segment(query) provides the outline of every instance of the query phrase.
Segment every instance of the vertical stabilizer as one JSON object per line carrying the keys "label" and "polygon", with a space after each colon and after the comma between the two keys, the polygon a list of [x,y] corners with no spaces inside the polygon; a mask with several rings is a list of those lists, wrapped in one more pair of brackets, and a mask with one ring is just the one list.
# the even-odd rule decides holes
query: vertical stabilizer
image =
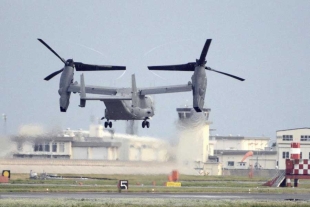
{"label": "vertical stabilizer", "polygon": [[138,93],[136,85],[135,74],[132,74],[132,105],[135,107],[139,106],[139,100]]}
{"label": "vertical stabilizer", "polygon": [[85,75],[81,74],[80,79],[80,105],[78,106],[83,107],[85,107],[86,103],[86,94],[85,87],[84,76]]}

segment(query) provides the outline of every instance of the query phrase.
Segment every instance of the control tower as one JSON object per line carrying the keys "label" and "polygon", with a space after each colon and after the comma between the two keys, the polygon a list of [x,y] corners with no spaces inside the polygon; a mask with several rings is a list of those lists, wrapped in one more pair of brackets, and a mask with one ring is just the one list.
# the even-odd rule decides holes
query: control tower
{"label": "control tower", "polygon": [[209,127],[210,123],[208,120],[211,109],[204,108],[202,113],[197,112],[192,108],[176,108],[179,118],[177,122],[178,135],[179,141],[177,151],[177,160],[179,164],[187,165],[190,167],[196,168],[202,165],[208,161],[208,157],[210,149],[209,140]]}
{"label": "control tower", "polygon": [[[204,108],[202,112],[197,112],[191,108],[187,107],[185,108],[177,108],[179,118],[177,122],[178,134],[179,141],[176,154],[178,163],[184,167],[184,165],[187,169],[196,171],[202,175],[222,175],[222,165],[217,161],[219,160],[214,160],[214,149],[215,141],[209,141],[209,133],[210,131],[209,126],[211,123],[209,120],[209,115],[211,110],[208,108]],[[210,156],[212,160],[208,160]]]}

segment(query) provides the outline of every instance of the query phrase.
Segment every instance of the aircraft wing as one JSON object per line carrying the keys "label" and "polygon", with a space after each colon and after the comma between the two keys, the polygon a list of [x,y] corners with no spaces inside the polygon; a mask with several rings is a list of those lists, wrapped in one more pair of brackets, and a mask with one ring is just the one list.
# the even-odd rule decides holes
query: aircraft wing
{"label": "aircraft wing", "polygon": [[156,94],[171,93],[184,92],[193,90],[192,89],[192,83],[190,82],[187,84],[183,85],[179,85],[163,86],[148,88],[141,88],[139,89],[140,95]]}
{"label": "aircraft wing", "polygon": [[86,96],[88,97],[83,97],[80,99],[85,100],[98,100],[102,101],[115,100],[130,100],[133,98],[130,96],[104,96],[90,97]]}
{"label": "aircraft wing", "polygon": [[[113,88],[105,87],[86,85],[85,88],[85,92],[88,93],[94,94],[109,95],[116,95],[117,93],[117,88]],[[80,93],[81,87],[79,84],[71,84],[68,89],[68,92]]]}

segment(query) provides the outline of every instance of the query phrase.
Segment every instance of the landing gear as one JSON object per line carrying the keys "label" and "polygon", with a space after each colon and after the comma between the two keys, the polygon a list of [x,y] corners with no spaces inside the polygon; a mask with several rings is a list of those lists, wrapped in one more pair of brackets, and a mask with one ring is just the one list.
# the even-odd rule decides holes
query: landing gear
{"label": "landing gear", "polygon": [[144,120],[142,123],[142,128],[145,128],[145,125],[148,129],[150,127],[150,123],[148,121]]}
{"label": "landing gear", "polygon": [[112,128],[112,122],[108,121],[107,120],[104,124],[105,128],[110,127],[108,128]]}

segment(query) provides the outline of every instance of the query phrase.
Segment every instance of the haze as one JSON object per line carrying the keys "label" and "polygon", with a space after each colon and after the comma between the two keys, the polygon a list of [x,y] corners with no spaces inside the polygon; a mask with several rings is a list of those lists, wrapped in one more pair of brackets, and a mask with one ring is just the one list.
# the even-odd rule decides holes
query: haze
{"label": "haze", "polygon": [[[212,133],[221,135],[268,136],[274,139],[276,130],[292,128],[309,127],[310,101],[309,92],[310,1],[20,1],[2,0],[0,18],[0,60],[1,64],[0,75],[0,89],[1,93],[0,112],[7,115],[7,123],[2,119],[1,134],[15,134],[23,124],[38,124],[47,129],[58,128],[87,129],[93,115],[96,120],[104,115],[104,104],[100,102],[87,102],[86,108],[79,108],[79,94],[72,94],[68,111],[64,113],[59,112],[59,96],[57,92],[60,75],[47,82],[42,78],[63,67],[62,63],[36,39],[41,38],[66,59],[71,58],[82,63],[121,65],[127,66],[127,71],[121,78],[117,79],[124,72],[84,72],[86,84],[114,87],[129,87],[131,74],[136,73],[137,87],[183,84],[189,82],[192,72],[159,72],[155,75],[147,69],[147,65],[180,64],[195,61],[199,56],[206,38],[213,38],[207,57],[207,66],[242,77],[247,81],[241,82],[219,74],[207,72],[208,82],[205,107],[211,108],[210,119],[213,123],[210,127],[217,130]],[[174,123],[177,119],[176,107],[192,104],[192,94],[187,92],[155,96],[156,110],[149,129],[142,129],[139,122],[139,134],[168,140],[175,136],[177,130]],[[124,121],[117,121],[112,124],[118,133],[124,133],[126,129]],[[75,80],[79,82],[80,72],[75,72]]]}

